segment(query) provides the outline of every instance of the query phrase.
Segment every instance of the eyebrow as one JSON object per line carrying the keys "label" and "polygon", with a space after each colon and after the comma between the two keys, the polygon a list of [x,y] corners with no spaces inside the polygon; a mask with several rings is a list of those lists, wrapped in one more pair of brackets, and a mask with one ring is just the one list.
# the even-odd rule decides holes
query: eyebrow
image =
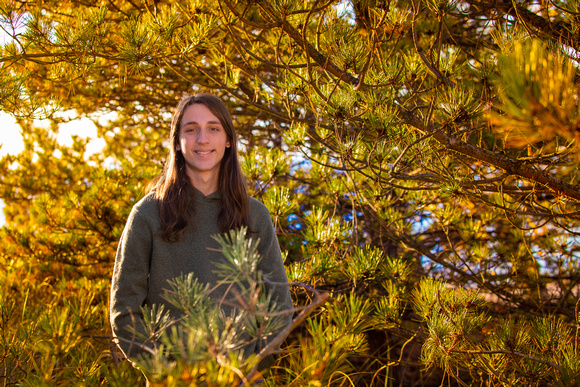
{"label": "eyebrow", "polygon": [[[186,122],[182,124],[182,126],[186,126],[191,124],[198,125],[199,125],[198,122],[194,121],[189,121],[191,122]],[[211,124],[216,124],[221,125],[221,122],[219,121],[209,121],[206,123]]]}

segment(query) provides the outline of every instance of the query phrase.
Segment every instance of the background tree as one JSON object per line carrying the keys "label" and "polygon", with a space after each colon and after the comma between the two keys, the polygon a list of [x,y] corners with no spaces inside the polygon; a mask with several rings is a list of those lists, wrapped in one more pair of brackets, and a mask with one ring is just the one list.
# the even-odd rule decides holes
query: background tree
{"label": "background tree", "polygon": [[[18,329],[18,321],[69,321],[84,310],[66,298],[74,289],[89,289],[73,302],[103,310],[115,247],[130,206],[144,194],[144,185],[162,169],[167,120],[181,94],[208,90],[224,98],[234,114],[245,152],[243,164],[254,195],[267,203],[278,229],[290,279],[330,292],[335,300],[288,339],[288,352],[273,371],[272,384],[381,384],[389,378],[395,383],[516,385],[525,383],[573,385],[579,377],[578,338],[579,228],[578,148],[579,124],[579,1],[349,1],[100,1],[4,1],[0,3],[3,30],[12,38],[0,53],[0,107],[19,119],[26,146],[23,154],[2,158],[0,188],[7,220],[1,237],[2,264],[6,267],[2,305],[5,380],[66,379],[80,372],[111,383],[134,372],[129,367],[112,365],[114,352],[103,352],[106,322],[92,315],[89,326],[63,334],[84,344],[56,348],[59,336],[47,338],[45,347],[30,343],[17,352],[16,341],[43,331],[41,323]],[[53,137],[64,117],[58,110],[71,110],[95,120],[106,145],[101,153],[85,157],[85,143],[78,138],[72,147],[58,146]],[[54,123],[50,129],[36,128],[32,119],[47,117]],[[309,295],[296,288],[296,304],[307,304]],[[115,117],[104,124],[97,116],[113,112]]]}

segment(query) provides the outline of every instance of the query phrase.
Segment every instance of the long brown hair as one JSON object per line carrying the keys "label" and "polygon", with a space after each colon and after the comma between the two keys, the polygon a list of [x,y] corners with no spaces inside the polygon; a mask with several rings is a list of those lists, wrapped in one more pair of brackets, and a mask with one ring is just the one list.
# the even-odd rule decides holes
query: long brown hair
{"label": "long brown hair", "polygon": [[238,158],[237,145],[237,136],[230,113],[224,103],[216,96],[209,94],[199,94],[185,98],[180,101],[174,113],[171,124],[169,153],[164,170],[154,187],[155,197],[158,201],[162,228],[159,234],[165,241],[175,241],[179,240],[191,219],[195,219],[195,211],[190,200],[192,185],[186,173],[185,159],[178,149],[181,120],[187,107],[194,104],[203,104],[218,118],[226,133],[231,146],[227,148],[221,161],[218,180],[218,185],[222,198],[218,221],[219,227],[222,232],[248,225],[248,206],[247,189],[244,176],[241,170]]}

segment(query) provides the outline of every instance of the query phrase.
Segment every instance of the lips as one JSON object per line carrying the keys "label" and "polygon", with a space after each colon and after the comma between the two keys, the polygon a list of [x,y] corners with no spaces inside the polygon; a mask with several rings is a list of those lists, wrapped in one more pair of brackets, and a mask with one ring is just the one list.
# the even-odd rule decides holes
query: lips
{"label": "lips", "polygon": [[210,150],[206,151],[195,151],[196,154],[200,156],[206,156],[212,153],[213,151],[214,150]]}

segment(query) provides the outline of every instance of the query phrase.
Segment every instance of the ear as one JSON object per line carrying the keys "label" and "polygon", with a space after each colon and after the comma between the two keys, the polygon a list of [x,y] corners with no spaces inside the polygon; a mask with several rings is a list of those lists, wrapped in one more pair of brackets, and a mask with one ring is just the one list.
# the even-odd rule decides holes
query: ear
{"label": "ear", "polygon": [[226,141],[226,148],[230,148],[231,146],[231,144],[229,140],[227,143]]}
{"label": "ear", "polygon": [[176,146],[176,151],[181,151],[181,148],[179,144]]}

